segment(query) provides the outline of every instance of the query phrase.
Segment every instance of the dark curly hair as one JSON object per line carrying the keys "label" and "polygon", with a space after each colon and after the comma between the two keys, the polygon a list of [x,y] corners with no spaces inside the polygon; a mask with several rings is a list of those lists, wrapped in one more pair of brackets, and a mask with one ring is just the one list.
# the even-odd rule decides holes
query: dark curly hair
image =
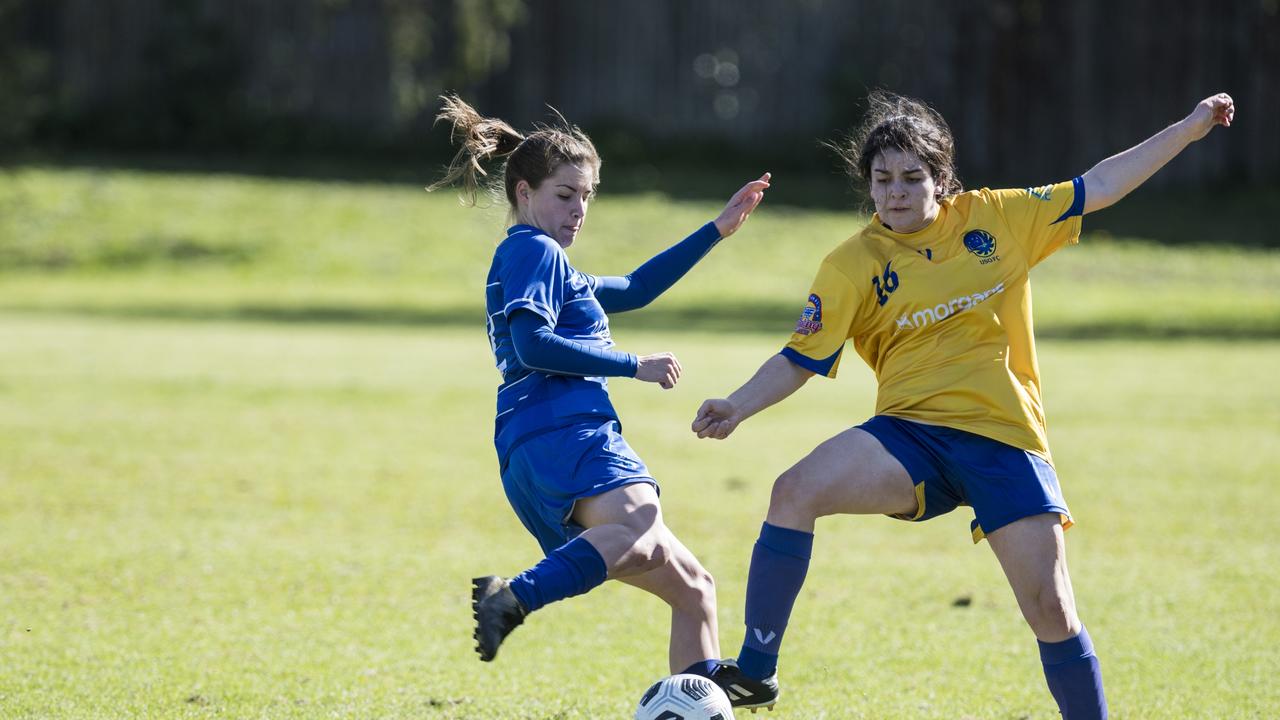
{"label": "dark curly hair", "polygon": [[861,126],[846,139],[825,144],[837,153],[851,176],[864,182],[871,181],[871,165],[875,157],[887,149],[913,153],[927,165],[934,180],[937,199],[964,192],[954,165],[955,151],[954,140],[949,126],[939,113],[922,101],[876,89],[867,96],[868,110]]}

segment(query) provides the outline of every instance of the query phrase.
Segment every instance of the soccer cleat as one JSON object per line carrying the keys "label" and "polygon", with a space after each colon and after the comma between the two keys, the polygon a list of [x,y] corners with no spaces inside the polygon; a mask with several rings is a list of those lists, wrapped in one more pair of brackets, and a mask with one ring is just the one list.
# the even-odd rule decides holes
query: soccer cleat
{"label": "soccer cleat", "polygon": [[476,626],[474,637],[477,643],[476,650],[482,661],[488,662],[493,660],[499,647],[508,634],[522,623],[528,613],[511,590],[507,581],[497,576],[487,576],[473,579],[472,604]]}
{"label": "soccer cleat", "polygon": [[713,672],[710,679],[722,689],[730,699],[732,706],[750,709],[754,715],[761,706],[772,711],[780,695],[780,691],[776,672],[768,678],[761,680],[751,678],[742,673],[734,659],[720,660]]}

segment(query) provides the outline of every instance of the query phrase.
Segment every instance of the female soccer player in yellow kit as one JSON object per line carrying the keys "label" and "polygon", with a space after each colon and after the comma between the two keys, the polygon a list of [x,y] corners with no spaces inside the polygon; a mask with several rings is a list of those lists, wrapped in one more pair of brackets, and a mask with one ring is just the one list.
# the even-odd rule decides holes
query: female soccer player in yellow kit
{"label": "female soccer player in yellow kit", "polygon": [[777,658],[784,630],[807,571],[816,518],[827,515],[879,513],[921,522],[963,505],[972,505],[974,542],[987,538],[1038,641],[1048,686],[1066,720],[1107,717],[1098,657],[1076,611],[1066,563],[1063,530],[1072,523],[1048,450],[1032,327],[1028,271],[1065,244],[1078,242],[1082,215],[1114,204],[1216,125],[1229,126],[1235,114],[1232,98],[1220,93],[1201,101],[1187,117],[1136,146],[1103,161],[1073,180],[1030,189],[962,191],[954,170],[952,133],[940,115],[916,100],[874,92],[868,117],[853,143],[838,149],[856,178],[868,184],[876,212],[868,225],[824,258],[791,341],[729,398],[704,401],[691,427],[699,437],[723,439],[746,419],[789,396],[815,374],[835,377],[846,339],[877,375],[878,397],[873,418],[824,442],[775,480],[766,520],[752,555],[746,598],[746,638],[737,661],[756,698],[744,705],[771,704],[777,697]]}

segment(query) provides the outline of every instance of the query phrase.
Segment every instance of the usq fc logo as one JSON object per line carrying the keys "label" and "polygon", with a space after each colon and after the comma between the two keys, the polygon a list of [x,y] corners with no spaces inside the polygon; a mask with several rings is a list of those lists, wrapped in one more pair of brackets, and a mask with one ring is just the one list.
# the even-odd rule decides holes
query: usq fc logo
{"label": "usq fc logo", "polygon": [[989,258],[993,256],[996,250],[996,239],[989,232],[979,229],[975,229],[965,234],[963,240],[965,246],[968,251],[980,258]]}
{"label": "usq fc logo", "polygon": [[822,330],[822,300],[818,294],[810,294],[808,300],[796,327],[795,332],[802,335],[810,335]]}

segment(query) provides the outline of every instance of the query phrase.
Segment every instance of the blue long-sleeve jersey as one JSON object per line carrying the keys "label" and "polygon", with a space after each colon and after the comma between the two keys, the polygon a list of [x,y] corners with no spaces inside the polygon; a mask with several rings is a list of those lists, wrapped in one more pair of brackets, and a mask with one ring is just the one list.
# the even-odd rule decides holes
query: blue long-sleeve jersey
{"label": "blue long-sleeve jersey", "polygon": [[618,419],[608,396],[606,376],[634,376],[637,357],[616,350],[609,332],[607,312],[620,312],[644,306],[668,289],[714,246],[720,237],[713,223],[708,224],[624,277],[596,277],[574,269],[557,243],[534,226],[514,225],[496,251],[486,286],[489,341],[504,381],[498,390],[495,441],[501,459],[524,438],[545,430],[589,419]]}

